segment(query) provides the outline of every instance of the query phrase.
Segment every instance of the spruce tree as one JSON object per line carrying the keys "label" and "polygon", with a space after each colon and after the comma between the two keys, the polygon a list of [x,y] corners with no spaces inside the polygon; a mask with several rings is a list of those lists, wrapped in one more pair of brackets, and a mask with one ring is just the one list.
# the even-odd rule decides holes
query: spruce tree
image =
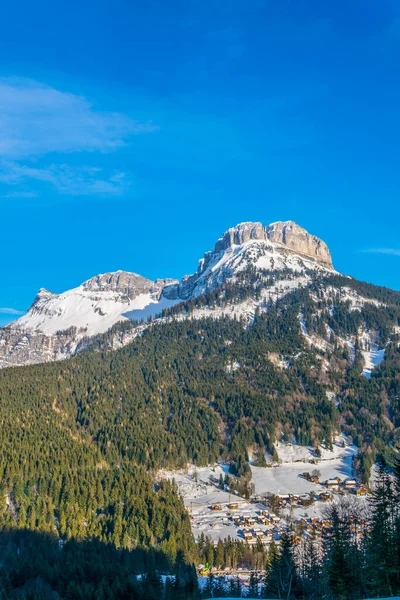
{"label": "spruce tree", "polygon": [[283,534],[281,540],[281,544],[278,553],[274,556],[271,559],[263,588],[263,594],[266,593],[266,597],[276,597],[288,600],[294,597],[299,597],[301,594],[301,583],[298,574],[294,556],[294,550],[293,537],[291,532]]}
{"label": "spruce tree", "polygon": [[370,499],[371,513],[370,530],[367,543],[367,579],[372,595],[384,597],[393,596],[396,590],[399,569],[395,538],[395,526],[396,522],[394,508],[396,499],[391,478],[384,460],[379,463],[377,479]]}
{"label": "spruce tree", "polygon": [[326,547],[326,566],[328,585],[330,591],[334,598],[343,599],[351,597],[353,584],[348,559],[348,549],[350,542],[350,533],[348,525],[341,518],[338,506],[333,504],[330,514],[330,519],[332,523],[332,531],[327,540]]}

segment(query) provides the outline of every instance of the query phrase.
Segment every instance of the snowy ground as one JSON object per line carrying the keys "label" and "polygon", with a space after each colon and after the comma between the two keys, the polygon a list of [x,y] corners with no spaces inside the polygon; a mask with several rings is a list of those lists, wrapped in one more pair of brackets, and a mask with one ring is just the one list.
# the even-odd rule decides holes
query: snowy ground
{"label": "snowy ground", "polygon": [[338,436],[333,446],[333,452],[320,447],[321,455],[317,465],[309,462],[317,460],[314,451],[309,447],[298,446],[294,444],[277,443],[275,446],[282,464],[269,468],[251,466],[253,476],[252,480],[255,485],[255,495],[261,495],[269,492],[275,494],[305,494],[313,491],[317,493],[327,490],[324,486],[312,483],[299,476],[304,472],[316,469],[320,472],[319,480],[324,481],[334,477],[338,477],[343,480],[352,476],[352,463],[353,457],[357,452],[357,448],[349,443],[343,436]]}
{"label": "snowy ground", "polygon": [[380,349],[376,348],[370,351],[366,351],[362,352],[363,357],[365,362],[364,367],[362,373],[366,378],[371,378],[371,376],[373,369],[380,365],[384,358],[385,349]]}
{"label": "snowy ground", "polygon": [[[158,475],[162,478],[175,480],[191,517],[192,529],[196,539],[203,533],[216,541],[230,536],[234,539],[242,539],[241,528],[234,525],[231,517],[247,515],[256,517],[262,505],[249,502],[217,487],[220,475],[224,476],[228,469],[227,465],[222,464],[200,468],[190,467],[186,470],[174,471],[160,471]],[[281,443],[275,444],[282,464],[269,468],[251,467],[252,481],[255,485],[255,495],[259,496],[268,493],[284,495],[289,493],[302,495],[311,492],[319,493],[326,490],[325,486],[311,483],[301,477],[302,472],[318,469],[321,473],[320,482],[336,476],[343,480],[352,476],[352,460],[358,448],[349,444],[344,436],[338,436],[333,447],[333,452],[321,447],[321,458],[316,465],[308,461],[316,461],[315,453],[311,448]],[[322,502],[318,502],[307,508],[301,507],[285,510],[284,517],[321,516],[326,504]],[[222,509],[217,511],[210,509],[214,504],[222,504]],[[238,508],[229,510],[228,503],[237,503]]]}
{"label": "snowy ground", "polygon": [[[224,476],[229,467],[222,465],[216,465],[208,467],[199,468],[191,467],[187,470],[175,471],[162,471],[158,474],[163,478],[174,479],[184,500],[185,505],[191,516],[192,530],[196,539],[203,533],[215,541],[229,537],[238,538],[238,529],[231,520],[232,514],[246,514],[255,515],[259,507],[246,501],[242,498],[216,487],[220,475]],[[238,509],[228,510],[227,503],[238,503]],[[222,504],[223,508],[219,511],[213,511],[210,507],[216,504]],[[210,483],[210,477],[214,479],[214,483]]]}

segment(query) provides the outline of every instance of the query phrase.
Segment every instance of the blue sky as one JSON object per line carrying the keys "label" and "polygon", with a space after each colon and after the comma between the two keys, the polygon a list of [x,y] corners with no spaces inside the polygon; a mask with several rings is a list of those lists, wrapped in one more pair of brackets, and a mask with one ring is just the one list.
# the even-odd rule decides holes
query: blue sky
{"label": "blue sky", "polygon": [[362,279],[400,289],[399,116],[400,4],[394,0],[172,0],[55,2],[19,0],[4,5],[0,28],[0,184],[1,252],[0,324],[4,324],[28,308],[40,286],[59,293],[100,272],[121,269],[134,271],[149,277],[180,277],[195,270],[199,258],[227,228],[241,221],[294,220],[329,243],[336,269]]}

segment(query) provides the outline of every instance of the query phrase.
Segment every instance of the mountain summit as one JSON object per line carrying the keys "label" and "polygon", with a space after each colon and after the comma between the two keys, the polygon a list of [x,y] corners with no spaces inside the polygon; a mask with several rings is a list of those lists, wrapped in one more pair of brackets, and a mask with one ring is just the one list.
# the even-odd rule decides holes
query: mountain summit
{"label": "mountain summit", "polygon": [[302,254],[319,262],[329,268],[333,268],[330,252],[326,244],[316,236],[310,234],[304,229],[292,221],[285,222],[275,222],[265,227],[259,222],[244,222],[226,231],[222,238],[218,240],[215,251],[228,248],[237,245],[242,245],[252,240],[256,240],[261,241],[266,240],[283,246],[298,254]]}
{"label": "mountain summit", "polygon": [[93,337],[106,331],[119,321],[128,320],[134,322],[145,321],[182,301],[197,297],[220,286],[250,269],[263,274],[288,270],[299,276],[305,273],[325,273],[333,270],[331,256],[327,244],[290,220],[264,226],[259,222],[243,222],[228,230],[217,241],[213,250],[205,253],[204,257],[199,261],[196,273],[183,277],[181,281],[170,279],[151,280],[132,272],[118,271],[94,276],[77,287],[60,294],[55,294],[43,288],[39,291],[32,306],[24,316],[0,330],[0,367],[50,361],[69,357],[85,347]]}
{"label": "mountain summit", "polygon": [[287,269],[297,272],[308,270],[333,270],[331,256],[327,245],[317,237],[310,234],[292,221],[286,221],[264,226],[259,222],[243,222],[227,230],[222,237],[217,240],[214,250],[207,252],[199,262],[197,272],[193,275],[184,277],[178,285],[168,286],[164,291],[165,296],[172,299],[188,299],[193,296],[198,296],[217,287],[236,274],[252,266],[257,269],[271,271]]}

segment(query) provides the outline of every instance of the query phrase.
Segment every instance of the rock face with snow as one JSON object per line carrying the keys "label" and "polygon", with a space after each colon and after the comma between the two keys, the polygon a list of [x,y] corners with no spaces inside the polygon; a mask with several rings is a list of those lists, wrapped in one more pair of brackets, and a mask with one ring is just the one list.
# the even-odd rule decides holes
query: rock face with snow
{"label": "rock face with snow", "polygon": [[316,236],[312,235],[292,221],[285,222],[277,222],[265,227],[259,222],[254,222],[242,223],[233,228],[229,229],[217,243],[214,252],[224,251],[234,246],[240,246],[252,240],[264,241],[268,240],[285,248],[297,254],[301,254],[317,261],[328,268],[333,268],[330,252],[326,244]]}
{"label": "rock face with snow", "polygon": [[49,361],[69,357],[85,347],[93,336],[106,331],[117,322],[123,320],[141,321],[160,314],[163,310],[183,300],[197,296],[220,285],[225,281],[251,266],[264,272],[285,269],[299,273],[308,270],[321,272],[333,270],[330,254],[325,243],[290,221],[264,226],[258,222],[242,223],[226,231],[216,244],[214,250],[207,252],[200,261],[196,273],[185,277],[179,282],[172,279],[161,279],[152,281],[135,273],[120,271],[95,276],[73,289],[58,295],[41,288],[27,314],[0,331],[0,367]]}
{"label": "rock face with snow", "polygon": [[167,286],[163,292],[166,297],[171,298],[185,299],[202,294],[208,290],[213,289],[238,272],[252,265],[257,268],[273,271],[287,268],[298,272],[305,269],[312,270],[324,270],[333,271],[332,261],[327,245],[322,241],[291,221],[275,223],[266,227],[258,222],[250,222],[242,223],[226,231],[222,238],[218,240],[213,251],[207,252],[199,262],[198,269],[195,274],[184,277],[178,285]]}
{"label": "rock face with snow", "polygon": [[119,271],[95,276],[77,287],[61,294],[55,294],[42,288],[37,295],[31,307],[25,315],[10,325],[0,330],[0,366],[17,365],[50,361],[69,357],[87,345],[88,341],[96,335],[105,332],[117,322],[123,320],[145,320],[177,302],[162,296],[164,286],[172,284],[175,280],[158,280],[154,282],[134,273]]}

